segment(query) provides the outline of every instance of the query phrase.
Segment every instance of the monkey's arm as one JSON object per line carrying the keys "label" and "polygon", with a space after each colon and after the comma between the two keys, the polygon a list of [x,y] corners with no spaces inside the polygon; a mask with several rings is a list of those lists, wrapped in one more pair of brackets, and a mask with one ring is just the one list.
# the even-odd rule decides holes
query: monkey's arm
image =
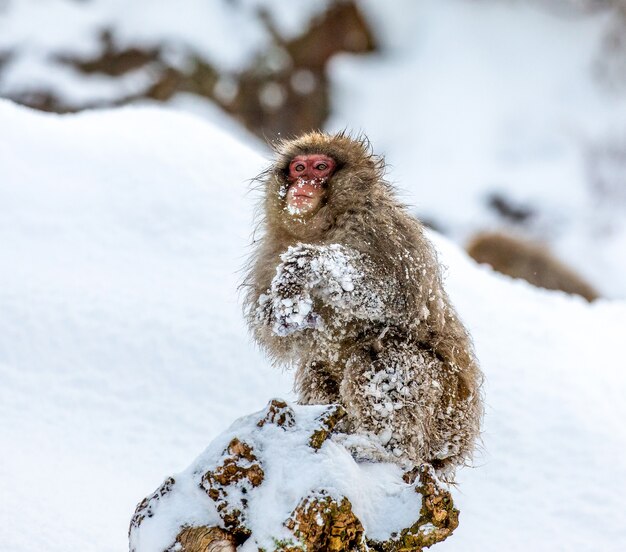
{"label": "monkey's arm", "polygon": [[365,255],[353,249],[337,244],[327,246],[301,244],[291,247],[281,255],[281,260],[268,292],[260,297],[257,316],[269,324],[276,335],[287,335],[296,331],[312,328],[320,329],[324,323],[318,314],[313,311],[313,299],[317,298],[337,312],[346,314],[347,318],[356,318],[384,322],[388,316],[388,306],[397,287],[391,282],[382,278],[373,262]]}

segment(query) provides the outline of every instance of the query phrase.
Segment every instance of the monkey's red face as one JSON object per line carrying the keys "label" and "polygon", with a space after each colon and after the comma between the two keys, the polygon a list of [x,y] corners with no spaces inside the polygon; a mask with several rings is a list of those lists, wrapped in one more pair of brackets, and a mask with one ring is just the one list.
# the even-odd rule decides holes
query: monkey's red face
{"label": "monkey's red face", "polygon": [[323,154],[296,155],[289,164],[288,175],[289,186],[286,196],[287,209],[292,214],[306,214],[314,212],[320,207],[325,195],[328,180],[332,175],[336,167],[335,159]]}

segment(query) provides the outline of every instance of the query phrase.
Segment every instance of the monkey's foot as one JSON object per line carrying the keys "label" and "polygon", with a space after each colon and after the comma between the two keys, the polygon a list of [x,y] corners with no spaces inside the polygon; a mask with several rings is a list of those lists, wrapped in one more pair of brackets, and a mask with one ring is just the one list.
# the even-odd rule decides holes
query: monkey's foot
{"label": "monkey's foot", "polygon": [[383,446],[377,438],[373,438],[364,434],[357,434],[337,433],[332,435],[332,440],[348,450],[356,462],[393,462],[398,463],[396,457]]}

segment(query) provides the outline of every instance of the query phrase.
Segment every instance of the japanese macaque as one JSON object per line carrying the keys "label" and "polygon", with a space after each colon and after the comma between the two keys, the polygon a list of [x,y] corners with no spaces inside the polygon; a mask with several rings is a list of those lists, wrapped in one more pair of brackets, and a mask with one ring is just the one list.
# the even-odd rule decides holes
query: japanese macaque
{"label": "japanese macaque", "polygon": [[558,260],[544,247],[538,244],[508,235],[496,232],[485,232],[477,235],[471,240],[467,247],[468,254],[479,263],[489,264],[496,271],[515,278],[521,278],[538,287],[554,290],[561,290],[571,294],[578,294],[590,302],[598,298],[598,293],[584,279]]}
{"label": "japanese macaque", "polygon": [[245,282],[247,289],[245,304],[248,323],[256,341],[265,349],[276,364],[296,367],[296,387],[302,404],[341,403],[348,412],[344,443],[357,458],[394,461],[406,468],[429,461],[445,479],[452,479],[456,467],[469,461],[479,432],[482,409],[480,387],[482,379],[469,336],[443,290],[441,271],[433,247],[424,236],[422,225],[397,201],[392,186],[384,180],[384,160],[373,155],[367,140],[315,132],[278,144],[276,161],[260,178],[264,186],[263,235],[256,243]]}

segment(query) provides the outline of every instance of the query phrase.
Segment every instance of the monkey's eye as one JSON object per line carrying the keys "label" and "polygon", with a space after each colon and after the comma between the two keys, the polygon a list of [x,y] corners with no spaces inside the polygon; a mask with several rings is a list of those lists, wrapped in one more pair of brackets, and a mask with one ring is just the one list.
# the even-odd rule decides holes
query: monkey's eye
{"label": "monkey's eye", "polygon": [[296,171],[301,172],[305,169],[305,165],[301,163],[300,163],[296,165],[295,168]]}
{"label": "monkey's eye", "polygon": [[317,170],[322,170],[322,171],[327,169],[328,165],[325,163],[319,163],[316,167]]}

